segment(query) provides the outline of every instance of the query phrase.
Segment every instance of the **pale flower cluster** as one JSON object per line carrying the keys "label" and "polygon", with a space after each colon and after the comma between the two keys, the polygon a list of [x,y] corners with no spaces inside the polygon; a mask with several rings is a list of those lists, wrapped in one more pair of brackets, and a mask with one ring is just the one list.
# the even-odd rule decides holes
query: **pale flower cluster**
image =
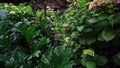
{"label": "pale flower cluster", "polygon": [[89,8],[89,10],[94,9],[101,6],[105,6],[110,3],[120,4],[120,0],[94,0],[90,3]]}

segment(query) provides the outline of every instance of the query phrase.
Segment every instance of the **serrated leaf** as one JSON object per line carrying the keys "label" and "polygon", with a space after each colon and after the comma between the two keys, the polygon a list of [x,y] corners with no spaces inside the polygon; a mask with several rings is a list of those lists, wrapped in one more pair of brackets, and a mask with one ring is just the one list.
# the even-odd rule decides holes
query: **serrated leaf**
{"label": "serrated leaf", "polygon": [[110,29],[104,29],[102,32],[102,37],[107,41],[109,41],[115,38],[115,36],[116,36],[114,31]]}

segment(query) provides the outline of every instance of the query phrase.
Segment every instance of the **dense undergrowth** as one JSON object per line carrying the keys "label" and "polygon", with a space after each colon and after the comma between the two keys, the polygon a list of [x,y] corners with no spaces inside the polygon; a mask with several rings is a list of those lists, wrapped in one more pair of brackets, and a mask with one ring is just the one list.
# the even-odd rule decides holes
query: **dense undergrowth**
{"label": "dense undergrowth", "polygon": [[70,0],[71,3],[65,13],[61,15],[59,15],[59,11],[54,11],[48,7],[47,9],[47,13],[46,17],[44,14],[44,10],[38,10],[34,13],[32,8],[31,5],[28,5],[20,4],[16,6],[12,4],[0,3],[0,67],[3,68],[56,68],[119,68],[120,66],[120,41],[119,43],[120,37],[120,21],[120,7],[119,9],[120,3],[116,0],[95,0],[91,2],[90,0]]}

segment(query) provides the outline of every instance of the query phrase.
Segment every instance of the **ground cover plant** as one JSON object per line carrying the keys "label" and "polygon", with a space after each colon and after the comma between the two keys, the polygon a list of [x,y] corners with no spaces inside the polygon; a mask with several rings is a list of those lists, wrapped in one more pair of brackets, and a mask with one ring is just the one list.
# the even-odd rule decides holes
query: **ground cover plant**
{"label": "ground cover plant", "polygon": [[67,10],[61,16],[59,10],[54,11],[54,10],[47,6],[46,5],[46,10],[42,9],[43,10],[34,10],[33,4],[34,2],[31,3],[27,5],[23,3],[18,4],[20,5],[15,5],[11,3],[7,4],[8,3],[0,3],[0,67],[3,68],[56,68],[119,68],[120,66],[120,45],[119,39],[120,41],[120,34],[119,36],[120,30],[120,1],[118,0],[92,0],[94,1],[88,0],[68,0],[69,4]]}

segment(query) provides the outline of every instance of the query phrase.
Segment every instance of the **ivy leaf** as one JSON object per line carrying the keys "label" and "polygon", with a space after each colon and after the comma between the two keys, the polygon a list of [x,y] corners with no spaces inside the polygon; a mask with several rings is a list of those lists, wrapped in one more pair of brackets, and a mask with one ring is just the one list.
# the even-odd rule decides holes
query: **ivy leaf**
{"label": "ivy leaf", "polygon": [[89,61],[86,63],[86,67],[89,68],[96,68],[96,63],[91,61]]}
{"label": "ivy leaf", "polygon": [[116,36],[114,31],[110,29],[104,29],[102,32],[102,37],[107,41],[109,41],[115,38],[115,36]]}

